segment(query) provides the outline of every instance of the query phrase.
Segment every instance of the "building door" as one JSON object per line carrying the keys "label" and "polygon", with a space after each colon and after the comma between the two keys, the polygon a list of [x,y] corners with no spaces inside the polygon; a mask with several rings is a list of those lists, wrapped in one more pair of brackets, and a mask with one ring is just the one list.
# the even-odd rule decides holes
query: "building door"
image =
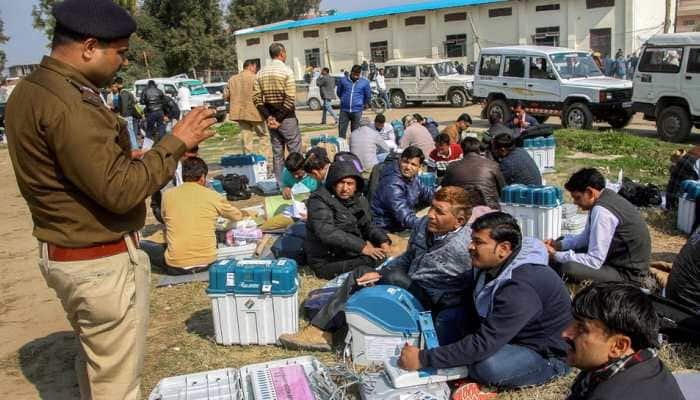
{"label": "building door", "polygon": [[600,29],[590,29],[590,50],[593,52],[599,52],[603,55],[612,56],[611,51],[612,46],[611,41],[612,34],[611,33],[611,28],[604,28]]}
{"label": "building door", "polygon": [[370,58],[375,64],[380,63],[385,63],[388,59],[388,41],[382,41],[378,42],[370,42]]}

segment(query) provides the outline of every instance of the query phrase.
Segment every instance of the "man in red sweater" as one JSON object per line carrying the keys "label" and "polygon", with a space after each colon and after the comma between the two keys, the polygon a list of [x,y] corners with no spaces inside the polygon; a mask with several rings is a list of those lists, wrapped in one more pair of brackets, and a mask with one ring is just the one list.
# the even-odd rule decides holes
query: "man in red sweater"
{"label": "man in red sweater", "polygon": [[451,140],[449,134],[442,133],[435,138],[435,148],[429,155],[429,166],[437,172],[438,177],[442,177],[447,169],[448,165],[452,162],[462,159],[463,153],[460,144],[451,144]]}

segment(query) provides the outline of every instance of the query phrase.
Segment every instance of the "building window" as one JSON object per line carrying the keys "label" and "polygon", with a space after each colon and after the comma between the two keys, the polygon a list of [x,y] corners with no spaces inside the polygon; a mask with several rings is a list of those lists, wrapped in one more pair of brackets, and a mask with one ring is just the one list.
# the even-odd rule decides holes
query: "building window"
{"label": "building window", "polygon": [[303,34],[303,38],[318,38],[319,36],[319,31],[317,30],[311,30],[307,31],[304,31]]}
{"label": "building window", "polygon": [[601,29],[590,29],[590,39],[589,48],[594,52],[599,52],[603,55],[611,56],[611,28],[603,28]]}
{"label": "building window", "polygon": [[490,9],[489,12],[489,17],[492,18],[508,16],[512,16],[512,10],[511,6],[506,8],[502,8]]}
{"label": "building window", "polygon": [[694,48],[690,50],[688,60],[687,69],[686,73],[692,73],[696,74],[700,73],[700,49]]}
{"label": "building window", "polygon": [[273,35],[273,41],[275,41],[276,42],[289,40],[289,34],[287,33],[279,33]]}
{"label": "building window", "polygon": [[696,20],[685,20],[684,22],[683,20],[683,25],[688,26],[694,26],[696,24],[695,21]]}
{"label": "building window", "polygon": [[558,47],[560,42],[560,29],[559,25],[554,27],[546,27],[536,28],[536,32],[533,38],[534,44],[542,46],[551,46]]}
{"label": "building window", "polygon": [[481,59],[479,70],[479,75],[484,76],[498,76],[499,74],[501,62],[501,56],[491,55],[483,55]]}
{"label": "building window", "polygon": [[459,21],[463,21],[467,19],[467,13],[465,12],[458,12],[460,13],[456,13],[446,14],[444,17],[444,21],[447,22]]}
{"label": "building window", "polygon": [[445,43],[445,55],[448,57],[466,57],[466,48],[467,34],[457,34],[455,35],[447,35]]}
{"label": "building window", "polygon": [[400,68],[401,78],[415,78],[417,74],[416,71],[417,69],[415,65],[409,65],[407,66],[401,66]]}
{"label": "building window", "polygon": [[388,26],[388,21],[385,19],[386,20],[372,21],[369,24],[369,30],[374,30],[387,28]]}
{"label": "building window", "polygon": [[425,16],[413,16],[405,19],[405,26],[420,25],[425,25],[426,20]]}
{"label": "building window", "polygon": [[639,72],[658,73],[678,73],[680,70],[681,61],[683,57],[683,48],[655,48],[647,48],[641,58],[638,68]]}
{"label": "building window", "polygon": [[352,31],[352,27],[350,26],[345,26],[343,27],[339,27],[335,28],[335,32],[338,33],[350,32]]}
{"label": "building window", "polygon": [[320,67],[321,66],[320,49],[318,48],[314,48],[312,49],[306,49],[304,50],[306,66],[316,67]]}
{"label": "building window", "polygon": [[616,1],[612,0],[586,0],[586,8],[589,9],[607,7],[614,7]]}
{"label": "building window", "polygon": [[536,6],[536,12],[553,11],[560,10],[560,4],[549,4],[547,5],[542,5]]}
{"label": "building window", "polygon": [[382,41],[378,42],[370,42],[370,56],[371,60],[375,63],[384,63],[388,58],[388,41]]}
{"label": "building window", "polygon": [[260,38],[252,38],[246,40],[246,45],[249,46],[259,45],[260,43]]}

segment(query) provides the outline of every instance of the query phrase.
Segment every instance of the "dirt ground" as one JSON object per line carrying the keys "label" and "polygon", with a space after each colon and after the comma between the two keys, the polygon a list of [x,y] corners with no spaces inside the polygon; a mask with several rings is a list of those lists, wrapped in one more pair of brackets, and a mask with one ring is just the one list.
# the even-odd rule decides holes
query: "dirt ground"
{"label": "dirt ground", "polygon": [[[36,264],[37,244],[32,234],[32,221],[25,202],[18,190],[6,147],[0,147],[0,204],[5,204],[0,210],[0,272],[2,279],[0,286],[0,399],[72,399],[77,395],[77,386],[72,368],[76,347],[75,341],[60,304],[52,290],[47,288]],[[669,217],[660,213],[652,213],[648,218],[652,234],[655,259],[671,261],[686,239],[673,229]],[[415,109],[393,110],[388,111],[389,120],[399,118],[404,114],[416,112],[431,116],[442,124],[454,120],[462,110],[446,107],[432,107]],[[654,126],[645,122],[636,120],[632,128],[641,135],[654,135]],[[302,123],[317,123],[320,119],[320,112],[300,111],[299,115]],[[146,370],[158,369],[159,360],[147,357]],[[150,338],[158,334],[159,328],[152,322],[148,332]],[[479,107],[475,106],[466,109],[474,117],[478,117]],[[475,128],[486,128],[485,121],[475,120]],[[158,304],[159,292],[153,290],[154,303]],[[144,394],[151,390],[147,387]]]}

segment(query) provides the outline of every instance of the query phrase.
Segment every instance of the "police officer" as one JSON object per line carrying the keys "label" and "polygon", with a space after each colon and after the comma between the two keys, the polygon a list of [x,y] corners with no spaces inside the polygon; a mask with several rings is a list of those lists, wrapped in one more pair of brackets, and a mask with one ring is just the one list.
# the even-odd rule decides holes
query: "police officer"
{"label": "police officer", "polygon": [[135,22],[129,14],[110,0],[65,0],[52,8],[56,23],[50,56],[44,57],[39,68],[18,84],[7,106],[7,119],[9,151],[21,193],[27,202],[34,222],[34,233],[40,244],[40,268],[48,286],[55,290],[80,341],[81,349],[76,365],[82,399],[139,399],[148,316],[150,266],[147,255],[138,248],[137,231],[143,227],[146,214],[145,199],[173,177],[178,161],[185,152],[213,134],[209,129],[214,122],[213,111],[202,108],[196,109],[175,126],[173,133],[164,138],[140,159],[132,159],[126,122],[110,111],[98,94],[98,89],[109,84],[119,69],[125,65],[130,36],[136,29]]}

